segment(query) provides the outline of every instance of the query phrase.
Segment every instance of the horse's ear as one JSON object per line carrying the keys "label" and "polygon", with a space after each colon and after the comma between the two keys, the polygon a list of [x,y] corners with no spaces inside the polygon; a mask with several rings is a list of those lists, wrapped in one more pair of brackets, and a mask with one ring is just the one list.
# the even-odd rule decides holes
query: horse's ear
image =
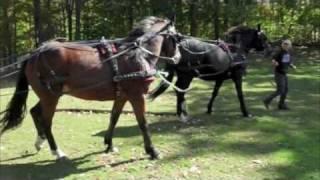
{"label": "horse's ear", "polygon": [[172,12],[169,17],[170,23],[172,25],[174,25],[176,21],[176,13],[174,12]]}
{"label": "horse's ear", "polygon": [[259,33],[261,30],[261,25],[260,22],[257,26],[257,29]]}

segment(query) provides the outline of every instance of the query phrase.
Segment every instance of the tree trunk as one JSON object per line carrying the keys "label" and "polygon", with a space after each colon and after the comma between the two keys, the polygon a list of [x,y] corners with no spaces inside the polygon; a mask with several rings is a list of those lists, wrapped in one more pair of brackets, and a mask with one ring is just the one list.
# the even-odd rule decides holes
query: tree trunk
{"label": "tree trunk", "polygon": [[214,11],[213,14],[214,18],[213,16],[214,22],[214,39],[219,39],[220,33],[220,22],[219,18],[220,14],[220,0],[214,0],[214,9],[213,7]]}
{"label": "tree trunk", "polygon": [[175,9],[177,10],[176,14],[177,12],[177,18],[176,25],[177,29],[181,29],[183,33],[184,25],[183,10],[183,4],[182,0],[175,0],[176,2],[176,4]]}
{"label": "tree trunk", "polygon": [[75,34],[75,40],[80,40],[81,38],[81,12],[83,4],[83,0],[76,0],[75,6],[76,16],[76,24],[75,31],[76,29]]}
{"label": "tree trunk", "polygon": [[5,56],[10,56],[12,54],[11,43],[11,33],[9,11],[9,2],[7,1],[3,3],[3,7],[2,8],[3,12],[3,16],[4,20],[3,27],[1,28],[4,28],[4,46],[5,48],[4,52]]}
{"label": "tree trunk", "polygon": [[197,19],[196,14],[197,8],[197,4],[196,6],[197,2],[195,1],[191,1],[189,5],[189,9],[190,31],[190,35],[193,36],[197,36],[198,24],[196,20]]}
{"label": "tree trunk", "polygon": [[33,0],[34,12],[34,26],[35,38],[34,36],[35,40],[35,46],[38,47],[42,41],[43,37],[42,39],[41,25],[40,14],[41,13],[40,4],[41,1],[39,0]]}
{"label": "tree trunk", "polygon": [[225,3],[224,8],[224,17],[223,18],[224,30],[227,30],[229,27],[229,13],[228,12],[229,0],[225,0],[224,3]]}
{"label": "tree trunk", "polygon": [[65,10],[66,12],[65,4],[66,3],[62,2],[60,4],[60,8],[59,6],[61,13],[61,17],[62,19],[60,21],[60,25],[62,33],[64,37],[67,37],[67,33],[66,20],[66,15]]}
{"label": "tree trunk", "polygon": [[[13,28],[12,41],[12,53],[14,54],[18,53],[16,51],[17,37],[16,39],[17,35],[17,25],[16,12],[16,8],[13,4],[13,12],[12,17],[13,21],[12,25],[13,24],[12,30]],[[15,57],[15,62],[17,59],[17,57]]]}
{"label": "tree trunk", "polygon": [[134,13],[135,5],[135,1],[130,0],[130,6],[128,7],[129,9],[128,8],[129,13],[128,11],[129,17],[128,16],[129,23],[129,29],[130,31],[133,27],[134,21]]}
{"label": "tree trunk", "polygon": [[68,36],[69,40],[70,40],[74,39],[72,38],[73,36],[72,15],[74,4],[74,0],[66,0],[66,10],[67,14],[68,28]]}
{"label": "tree trunk", "polygon": [[51,8],[51,1],[53,0],[47,0],[46,5],[47,11],[46,16],[47,14],[46,24],[47,22],[47,28],[45,32],[46,32],[46,34],[44,38],[46,40],[53,38],[55,33],[53,32],[55,32],[55,28],[52,21]]}

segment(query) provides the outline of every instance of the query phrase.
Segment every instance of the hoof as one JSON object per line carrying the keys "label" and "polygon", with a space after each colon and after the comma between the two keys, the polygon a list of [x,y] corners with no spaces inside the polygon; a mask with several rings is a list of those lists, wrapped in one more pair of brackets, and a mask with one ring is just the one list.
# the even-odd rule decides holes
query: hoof
{"label": "hoof", "polygon": [[150,160],[156,160],[161,159],[160,153],[157,151],[153,154],[150,154]]}
{"label": "hoof", "polygon": [[160,159],[160,152],[158,151],[154,148],[150,148],[149,150],[146,150],[147,154],[151,155],[150,156],[151,161],[152,160],[155,160]]}
{"label": "hoof", "polygon": [[35,147],[38,153],[44,146],[45,142],[46,139],[42,138],[39,136],[38,135],[36,142],[35,143]]}
{"label": "hoof", "polygon": [[206,113],[208,114],[212,114],[212,113],[214,110],[214,108],[209,108],[211,109],[208,108]]}
{"label": "hoof", "polygon": [[251,114],[245,114],[247,115],[242,115],[247,118],[252,118],[254,116]]}
{"label": "hoof", "polygon": [[53,149],[52,154],[52,155],[56,156],[57,160],[61,159],[61,158],[65,159],[66,157],[66,155],[62,150],[58,149],[55,151]]}
{"label": "hoof", "polygon": [[43,147],[36,145],[38,144],[35,144],[35,148],[38,153],[42,148]]}
{"label": "hoof", "polygon": [[63,156],[58,158],[57,157],[57,162],[65,162],[69,161],[69,158],[67,156]]}
{"label": "hoof", "polygon": [[105,149],[105,153],[118,153],[119,151],[119,149],[115,147],[111,146],[108,146],[106,150]]}
{"label": "hoof", "polygon": [[270,101],[265,100],[262,101],[264,106],[268,111],[269,109]]}
{"label": "hoof", "polygon": [[191,120],[193,119],[187,115],[185,115],[181,114],[179,117],[179,121],[183,123],[187,123]]}

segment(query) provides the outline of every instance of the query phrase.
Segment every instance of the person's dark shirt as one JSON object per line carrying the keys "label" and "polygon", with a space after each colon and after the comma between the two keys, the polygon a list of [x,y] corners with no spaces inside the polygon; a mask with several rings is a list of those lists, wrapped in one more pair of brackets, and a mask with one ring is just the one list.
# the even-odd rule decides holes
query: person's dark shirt
{"label": "person's dark shirt", "polygon": [[288,72],[288,69],[290,65],[292,62],[292,58],[290,53],[281,49],[282,50],[278,50],[273,56],[273,58],[277,63],[278,61],[278,66],[275,67],[275,71],[279,73],[284,74]]}

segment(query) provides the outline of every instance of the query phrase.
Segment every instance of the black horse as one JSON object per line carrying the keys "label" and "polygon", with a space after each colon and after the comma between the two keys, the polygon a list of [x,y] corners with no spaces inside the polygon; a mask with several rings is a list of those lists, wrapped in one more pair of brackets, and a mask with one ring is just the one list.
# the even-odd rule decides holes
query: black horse
{"label": "black horse", "polygon": [[232,79],[235,85],[242,113],[244,117],[249,117],[251,116],[246,107],[244,100],[242,86],[242,78],[246,71],[246,56],[252,48],[258,51],[265,51],[265,55],[269,54],[270,46],[267,37],[261,30],[259,24],[257,29],[250,28],[243,26],[237,26],[229,29],[225,34],[227,43],[206,42],[193,38],[182,36],[179,49],[182,56],[180,63],[176,65],[172,65],[166,64],[166,70],[169,74],[166,78],[161,81],[157,88],[150,92],[149,98],[154,99],[165,91],[169,86],[169,82],[172,82],[175,72],[177,76],[177,80],[175,84],[176,88],[177,102],[177,114],[180,118],[180,120],[185,122],[189,119],[186,107],[185,93],[194,77],[209,81],[215,81],[215,86],[211,97],[207,107],[207,113],[212,113],[212,104],[223,82],[228,79]]}

